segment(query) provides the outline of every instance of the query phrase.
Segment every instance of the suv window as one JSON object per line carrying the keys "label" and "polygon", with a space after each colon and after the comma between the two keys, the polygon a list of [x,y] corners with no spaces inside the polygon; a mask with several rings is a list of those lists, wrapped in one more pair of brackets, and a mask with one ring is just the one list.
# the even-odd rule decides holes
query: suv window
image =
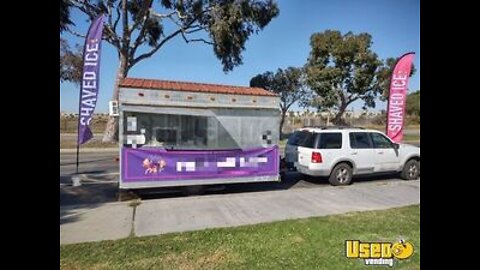
{"label": "suv window", "polygon": [[312,132],[304,131],[296,131],[288,138],[287,143],[287,144],[297,146],[304,142],[305,138],[312,134],[310,133]]}
{"label": "suv window", "polygon": [[310,148],[316,148],[316,142],[317,136],[320,134],[316,133],[308,132],[308,134],[306,135],[304,140],[299,143],[299,146]]}
{"label": "suv window", "polygon": [[366,149],[373,148],[371,140],[369,134],[366,132],[352,132],[349,134],[350,142],[350,147],[353,149]]}
{"label": "suv window", "polygon": [[319,141],[318,149],[338,149],[342,148],[342,134],[340,133],[321,133],[320,138],[320,143]]}
{"label": "suv window", "polygon": [[392,146],[391,142],[384,136],[382,134],[376,133],[370,133],[371,135],[374,147],[375,148],[391,148]]}

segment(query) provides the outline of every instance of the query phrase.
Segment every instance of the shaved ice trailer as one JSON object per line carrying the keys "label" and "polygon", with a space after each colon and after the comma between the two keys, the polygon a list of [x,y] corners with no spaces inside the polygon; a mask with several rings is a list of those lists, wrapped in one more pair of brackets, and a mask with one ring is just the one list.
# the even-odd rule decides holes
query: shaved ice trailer
{"label": "shaved ice trailer", "polygon": [[161,187],[181,187],[219,184],[280,181],[279,167],[280,157],[278,144],[280,115],[279,96],[259,88],[154,80],[127,78],[120,82],[118,103],[114,108],[119,119],[120,174],[119,183],[120,189],[137,189]]}

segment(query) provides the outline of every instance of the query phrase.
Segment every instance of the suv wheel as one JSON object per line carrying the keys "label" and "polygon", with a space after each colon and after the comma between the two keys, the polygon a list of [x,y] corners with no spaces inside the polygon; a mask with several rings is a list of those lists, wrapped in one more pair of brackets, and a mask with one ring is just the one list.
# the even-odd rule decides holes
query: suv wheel
{"label": "suv wheel", "polygon": [[330,184],[335,186],[348,185],[351,183],[352,179],[352,169],[348,164],[344,163],[340,163],[333,169],[330,175],[329,180]]}
{"label": "suv wheel", "polygon": [[405,163],[405,164],[401,173],[401,178],[405,180],[411,180],[416,179],[419,177],[420,173],[420,161],[414,160],[412,159]]}

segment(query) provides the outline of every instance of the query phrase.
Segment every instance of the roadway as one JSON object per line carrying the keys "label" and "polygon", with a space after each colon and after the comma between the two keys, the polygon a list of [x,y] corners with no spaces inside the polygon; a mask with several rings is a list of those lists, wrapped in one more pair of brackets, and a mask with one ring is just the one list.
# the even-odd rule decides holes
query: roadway
{"label": "roadway", "polygon": [[[79,174],[84,174],[88,175],[90,180],[81,186],[75,187],[71,186],[72,181],[71,178],[75,173],[76,153],[60,153],[60,205],[93,204],[112,202],[117,201],[117,185],[119,169],[118,154],[117,150],[108,152],[100,151],[98,152],[81,152],[79,162]],[[250,192],[255,192],[303,188],[318,188],[330,186],[326,179],[305,179],[298,173],[292,172],[287,174],[286,178],[281,183],[264,183],[234,184],[222,186],[215,186],[216,189],[205,192],[208,194]],[[141,194],[142,199],[162,198],[180,196],[185,196],[177,189],[159,189],[152,192]],[[390,181],[402,181],[394,175],[388,175],[384,176],[364,177],[354,179],[356,184],[365,184],[373,181],[377,182]]]}

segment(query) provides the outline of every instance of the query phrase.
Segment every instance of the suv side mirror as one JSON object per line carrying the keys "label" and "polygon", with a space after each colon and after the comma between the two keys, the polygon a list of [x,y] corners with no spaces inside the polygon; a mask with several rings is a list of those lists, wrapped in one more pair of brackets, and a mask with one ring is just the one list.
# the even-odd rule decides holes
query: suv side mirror
{"label": "suv side mirror", "polygon": [[397,143],[393,143],[393,148],[397,150],[398,148],[399,150],[400,145]]}

